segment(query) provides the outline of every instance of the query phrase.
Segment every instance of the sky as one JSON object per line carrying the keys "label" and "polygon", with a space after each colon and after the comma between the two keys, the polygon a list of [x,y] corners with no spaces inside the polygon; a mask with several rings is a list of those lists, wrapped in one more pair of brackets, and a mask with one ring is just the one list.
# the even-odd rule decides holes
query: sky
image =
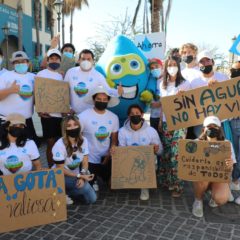
{"label": "sky", "polygon": [[[227,55],[232,43],[232,37],[240,35],[239,20],[240,0],[203,0],[199,1],[195,0],[172,0],[173,3],[168,24],[166,43],[168,48],[171,47],[179,47],[184,43],[191,42],[199,46],[217,47],[219,53],[223,53]],[[99,25],[108,25],[116,17],[124,16],[127,8],[130,17],[133,18],[134,13],[138,0],[88,0],[89,4],[89,7],[83,6],[81,11],[77,10],[74,15],[73,30],[73,43],[79,52],[84,48],[89,48],[88,38],[94,38]],[[143,0],[138,19],[138,25],[141,25],[142,20],[144,0]],[[65,41],[69,41],[69,33],[68,31],[69,17],[65,21],[66,26]]]}

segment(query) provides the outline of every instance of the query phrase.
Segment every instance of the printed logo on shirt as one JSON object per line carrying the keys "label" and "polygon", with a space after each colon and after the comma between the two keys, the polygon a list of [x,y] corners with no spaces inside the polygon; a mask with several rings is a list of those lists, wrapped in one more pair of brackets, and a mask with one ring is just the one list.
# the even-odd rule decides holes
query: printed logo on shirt
{"label": "printed logo on shirt", "polygon": [[110,120],[108,122],[110,126],[112,124],[112,120]]}
{"label": "printed logo on shirt", "polygon": [[109,135],[109,131],[108,133],[106,127],[102,126],[101,125],[98,129],[98,130],[95,134],[95,135],[98,140],[98,141],[103,142]]}
{"label": "printed logo on shirt", "polygon": [[73,76],[73,80],[78,80],[78,77],[77,76]]}
{"label": "printed logo on shirt", "polygon": [[96,125],[97,123],[97,121],[93,120],[92,123],[92,125]]}
{"label": "printed logo on shirt", "polygon": [[18,160],[17,156],[13,155],[9,156],[6,160],[6,163],[4,164],[5,168],[9,170],[10,172],[14,174],[15,173],[23,166],[23,162]]}
{"label": "printed logo on shirt", "polygon": [[88,92],[88,88],[87,90],[86,85],[84,82],[79,82],[74,88],[75,93],[80,97],[81,97],[85,96]]}
{"label": "printed logo on shirt", "polygon": [[19,92],[20,97],[25,101],[29,100],[32,96],[33,94],[31,87],[28,85],[22,85]]}
{"label": "printed logo on shirt", "polygon": [[73,170],[79,167],[80,166],[80,162],[81,162],[80,158],[75,155],[72,156],[73,161],[71,163],[67,164],[67,167],[71,170]]}
{"label": "printed logo on shirt", "polygon": [[139,146],[139,144],[137,143],[133,143],[132,146]]}
{"label": "printed logo on shirt", "polygon": [[92,82],[93,80],[93,78],[89,78],[89,82]]}

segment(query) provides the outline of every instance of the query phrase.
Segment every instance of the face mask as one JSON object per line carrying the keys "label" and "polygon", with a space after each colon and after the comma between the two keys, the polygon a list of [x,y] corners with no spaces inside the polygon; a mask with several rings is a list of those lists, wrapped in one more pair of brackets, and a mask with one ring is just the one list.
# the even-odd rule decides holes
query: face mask
{"label": "face mask", "polygon": [[213,69],[213,66],[211,65],[207,65],[209,66],[204,66],[200,67],[200,71],[205,74],[209,74]]}
{"label": "face mask", "polygon": [[141,115],[132,115],[134,116],[130,116],[130,122],[135,125],[139,124],[142,120],[142,119]]}
{"label": "face mask", "polygon": [[22,136],[24,133],[24,128],[14,127],[15,126],[10,126],[9,129],[9,134],[14,137],[18,138]]}
{"label": "face mask", "polygon": [[92,67],[92,63],[90,61],[86,60],[85,60],[81,62],[80,65],[81,68],[86,71],[91,69]]}
{"label": "face mask", "polygon": [[101,111],[106,109],[107,107],[108,102],[105,102],[95,101],[95,107],[96,109]]}
{"label": "face mask", "polygon": [[71,59],[71,57],[72,59],[74,55],[72,54],[74,53],[69,52],[64,52],[63,55],[66,56],[66,57]]}
{"label": "face mask", "polygon": [[216,138],[219,134],[219,130],[215,128],[210,128],[208,129],[207,129],[206,133],[208,137],[212,138]]}
{"label": "face mask", "polygon": [[79,127],[74,129],[70,129],[68,130],[67,128],[66,132],[67,136],[74,138],[77,138],[79,136],[80,132],[80,128]]}
{"label": "face mask", "polygon": [[56,70],[60,67],[60,63],[52,62],[53,63],[48,63],[49,68],[53,69],[51,70]]}
{"label": "face mask", "polygon": [[181,57],[176,56],[172,56],[172,57],[176,62],[180,63],[182,61]]}
{"label": "face mask", "polygon": [[17,73],[24,74],[27,72],[28,68],[28,64],[24,63],[19,63],[21,64],[16,64],[15,63],[14,68]]}
{"label": "face mask", "polygon": [[193,56],[191,55],[186,56],[182,57],[183,62],[185,62],[187,64],[191,63],[193,60]]}
{"label": "face mask", "polygon": [[0,57],[0,67],[2,65],[3,59],[4,58]]}
{"label": "face mask", "polygon": [[231,69],[231,78],[239,77],[240,75],[240,68],[238,69]]}
{"label": "face mask", "polygon": [[160,77],[161,73],[161,69],[158,68],[156,69],[151,70],[151,73],[153,77],[158,79]]}
{"label": "face mask", "polygon": [[167,67],[167,71],[171,76],[175,76],[176,75],[178,71],[178,67],[174,66],[172,67]]}

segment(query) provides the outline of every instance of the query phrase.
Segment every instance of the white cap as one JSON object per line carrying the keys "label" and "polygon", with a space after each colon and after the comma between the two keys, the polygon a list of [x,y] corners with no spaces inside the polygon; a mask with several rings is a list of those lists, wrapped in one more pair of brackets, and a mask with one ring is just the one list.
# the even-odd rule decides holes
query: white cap
{"label": "white cap", "polygon": [[208,51],[206,50],[204,50],[198,54],[197,58],[198,62],[202,61],[200,60],[204,58],[213,59],[213,55]]}
{"label": "white cap", "polygon": [[204,127],[206,127],[210,125],[210,124],[214,124],[219,127],[221,127],[221,122],[218,117],[214,116],[209,116],[205,118],[203,124]]}
{"label": "white cap", "polygon": [[54,54],[58,55],[61,59],[61,52],[57,49],[50,49],[49,51],[48,49],[47,56],[48,57],[49,57]]}
{"label": "white cap", "polygon": [[105,93],[108,97],[109,95],[110,99],[108,103],[108,107],[113,107],[119,104],[119,98],[111,95],[109,93],[102,85],[100,85],[98,86],[91,91],[85,99],[85,102],[90,104],[94,104],[93,98],[92,97],[96,94],[101,93]]}
{"label": "white cap", "polygon": [[14,61],[21,60],[29,60],[29,58],[25,52],[21,51],[17,51],[12,53],[12,57],[10,61],[13,63]]}

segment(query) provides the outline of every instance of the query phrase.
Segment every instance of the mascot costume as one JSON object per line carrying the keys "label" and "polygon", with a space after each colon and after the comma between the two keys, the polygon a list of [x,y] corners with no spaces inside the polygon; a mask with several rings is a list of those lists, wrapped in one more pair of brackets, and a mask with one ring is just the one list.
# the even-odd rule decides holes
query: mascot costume
{"label": "mascot costume", "polygon": [[148,67],[148,61],[147,59],[132,41],[125,36],[119,35],[112,40],[108,45],[105,51],[101,57],[96,65],[96,70],[100,72],[105,78],[110,87],[115,88],[121,84],[124,90],[123,94],[120,98],[120,103],[116,106],[109,109],[113,112],[118,115],[120,121],[120,125],[122,126],[127,117],[127,110],[130,105],[135,104],[139,104],[145,112],[148,106],[151,102],[154,94],[156,90],[156,80],[150,76],[150,71]]}

